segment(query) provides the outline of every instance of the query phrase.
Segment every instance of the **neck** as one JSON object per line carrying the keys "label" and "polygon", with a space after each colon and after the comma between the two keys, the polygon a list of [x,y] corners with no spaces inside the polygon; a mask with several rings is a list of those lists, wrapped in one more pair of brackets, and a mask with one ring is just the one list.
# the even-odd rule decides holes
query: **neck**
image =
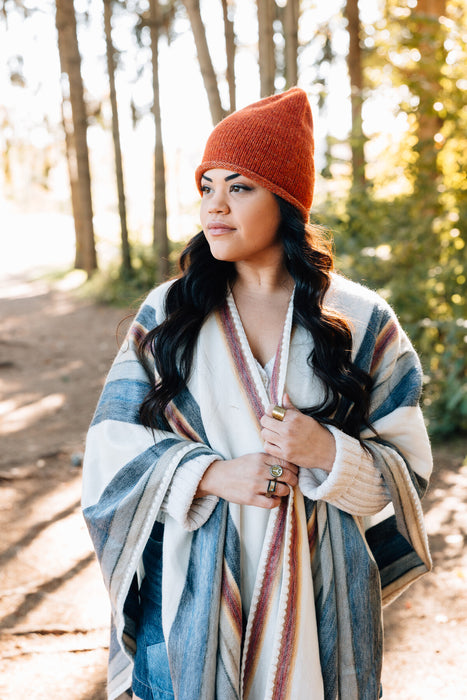
{"label": "neck", "polygon": [[291,293],[294,286],[294,282],[284,264],[264,266],[251,265],[247,263],[236,263],[237,276],[232,287],[237,290],[247,291],[251,293],[268,294],[286,290]]}

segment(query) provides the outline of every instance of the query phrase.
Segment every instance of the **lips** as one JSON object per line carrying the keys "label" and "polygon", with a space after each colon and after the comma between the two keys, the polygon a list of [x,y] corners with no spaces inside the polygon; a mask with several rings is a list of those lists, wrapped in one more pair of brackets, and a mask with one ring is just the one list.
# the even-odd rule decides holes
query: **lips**
{"label": "lips", "polygon": [[224,222],[219,221],[215,221],[208,224],[207,227],[210,234],[215,235],[220,235],[231,232],[235,229]]}

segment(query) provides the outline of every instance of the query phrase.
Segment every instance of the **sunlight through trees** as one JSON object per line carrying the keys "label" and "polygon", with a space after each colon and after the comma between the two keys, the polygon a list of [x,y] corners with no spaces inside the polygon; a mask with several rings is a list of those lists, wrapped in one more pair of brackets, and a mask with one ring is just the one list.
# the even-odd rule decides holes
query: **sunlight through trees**
{"label": "sunlight through trees", "polygon": [[315,118],[318,176],[313,217],[333,231],[339,269],[349,276],[379,290],[396,309],[421,354],[426,379],[425,402],[431,432],[445,435],[467,429],[466,345],[467,111],[467,9],[463,0],[386,0],[382,2],[339,0],[325,4],[310,0],[87,0],[4,0],[0,17],[0,53],[8,70],[1,87],[5,98],[0,109],[1,182],[6,200],[20,211],[73,212],[76,241],[75,266],[104,281],[106,298],[120,298],[123,290],[137,297],[141,290],[170,276],[178,247],[198,228],[194,173],[209,128],[234,109],[296,83],[308,91]]}

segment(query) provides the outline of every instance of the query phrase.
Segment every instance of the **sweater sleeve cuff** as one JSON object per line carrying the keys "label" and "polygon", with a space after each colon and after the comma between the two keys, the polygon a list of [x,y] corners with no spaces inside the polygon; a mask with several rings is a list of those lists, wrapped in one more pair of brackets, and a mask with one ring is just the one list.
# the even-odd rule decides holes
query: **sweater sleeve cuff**
{"label": "sweater sleeve cuff", "polygon": [[201,456],[187,462],[176,469],[173,479],[162,504],[162,510],[173,518],[187,531],[193,531],[204,525],[217,505],[219,498],[213,495],[208,495],[201,498],[194,498],[199,483],[206,470],[212,462],[222,458],[211,454]]}
{"label": "sweater sleeve cuff", "polygon": [[382,477],[375,467],[372,456],[368,451],[363,448],[359,441],[333,426],[326,426],[333,435],[336,443],[336,454],[333,466],[329,473],[319,469],[311,469],[299,468],[299,485],[302,492],[305,496],[313,500],[323,500],[346,512],[356,515],[371,515],[380,511],[390,501],[389,492]]}

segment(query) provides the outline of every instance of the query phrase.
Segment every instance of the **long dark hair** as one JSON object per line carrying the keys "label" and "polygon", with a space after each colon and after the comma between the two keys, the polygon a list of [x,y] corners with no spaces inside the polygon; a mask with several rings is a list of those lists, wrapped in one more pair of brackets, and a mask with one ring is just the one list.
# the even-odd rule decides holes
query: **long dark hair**
{"label": "long dark hair", "polygon": [[[331,283],[330,274],[334,266],[330,245],[319,229],[306,225],[297,209],[277,196],[281,218],[279,234],[283,243],[286,268],[295,282],[294,311],[293,322],[309,331],[315,342],[307,361],[324,384],[324,397],[321,404],[300,410],[322,422],[335,425],[358,439],[362,426],[368,425],[371,377],[351,361],[352,337],[349,325],[343,317],[323,307],[324,297]],[[205,319],[212,312],[221,307],[236,276],[235,263],[216,260],[212,255],[204,233],[200,232],[191,239],[180,256],[181,275],[170,285],[165,302],[165,320],[145,335],[138,348],[139,357],[149,370],[147,359],[149,354],[153,356],[158,377],[139,408],[142,424],[152,428],[159,427],[164,420],[165,408],[186,386],[190,374],[196,340]]]}

